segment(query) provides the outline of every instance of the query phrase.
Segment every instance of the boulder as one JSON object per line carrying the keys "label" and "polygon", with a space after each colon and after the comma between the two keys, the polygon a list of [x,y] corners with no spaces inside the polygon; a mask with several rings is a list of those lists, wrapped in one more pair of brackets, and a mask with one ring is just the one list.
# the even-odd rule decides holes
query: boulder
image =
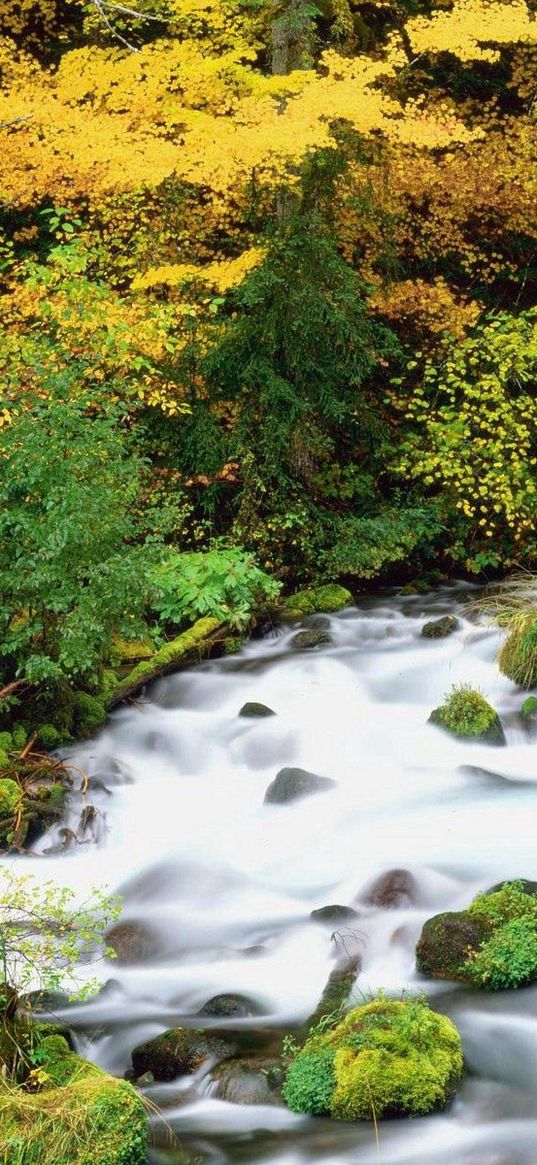
{"label": "boulder", "polygon": [[159,939],[155,931],[145,923],[137,920],[125,920],[118,923],[108,930],[105,936],[105,940],[108,946],[114,951],[117,961],[121,965],[136,964],[148,962],[155,958],[160,952],[160,946]]}
{"label": "boulder", "polygon": [[262,703],[254,702],[246,702],[240,710],[238,716],[246,718],[262,718],[274,716],[275,712],[267,706]]}
{"label": "boulder", "polygon": [[417,898],[417,884],[414,877],[409,871],[402,869],[394,869],[380,875],[362,895],[360,900],[369,905],[380,908],[402,908],[415,905]]}
{"label": "boulder", "polygon": [[449,614],[442,617],[426,622],[423,626],[421,632],[422,637],[435,639],[448,637],[460,628],[460,621],[454,616]]}
{"label": "boulder", "polygon": [[460,1035],[450,1019],[431,1010],[425,1001],[410,998],[402,1000],[379,998],[352,1010],[342,1019],[319,1032],[315,1032],[294,1055],[288,1065],[282,1092],[284,1101],[295,1112],[329,1116],[346,1120],[367,1120],[406,1116],[421,1116],[446,1107],[464,1070]]}
{"label": "boulder", "polygon": [[234,1055],[237,1049],[233,1043],[214,1036],[202,1030],[178,1027],[168,1030],[148,1041],[134,1048],[132,1052],[132,1064],[137,1079],[151,1071],[156,1082],[167,1082],[184,1075],[188,1075],[196,1071],[204,1061],[210,1059],[221,1060]]}
{"label": "boulder", "polygon": [[280,1059],[252,1059],[230,1060],[218,1066],[213,1074],[214,1089],[211,1094],[222,1100],[237,1104],[256,1105],[273,1105],[282,1103],[280,1091],[284,1073]]}
{"label": "boulder", "polygon": [[349,906],[336,904],[324,906],[310,912],[310,917],[312,921],[328,925],[335,926],[340,925],[354,921],[359,918],[358,912]]}
{"label": "boulder", "polygon": [[291,641],[291,647],[296,650],[308,650],[329,644],[333,641],[328,631],[311,629],[299,632],[294,635]]}
{"label": "boulder", "polygon": [[249,1017],[259,1013],[258,1011],[246,997],[230,994],[221,994],[213,997],[205,1003],[198,1013],[200,1015],[228,1018],[236,1018]]}
{"label": "boulder", "polygon": [[424,924],[416,949],[417,969],[423,974],[429,977],[460,980],[471,977],[465,974],[464,965],[470,956],[479,950],[493,932],[490,922],[476,914],[470,915],[463,911],[442,913],[431,918]]}
{"label": "boulder", "polygon": [[332,779],[320,776],[299,768],[288,767],[281,769],[266,791],[264,801],[271,804],[284,804],[334,787],[336,783]]}
{"label": "boulder", "polygon": [[280,610],[281,617],[289,619],[298,618],[316,613],[332,613],[351,605],[353,601],[352,595],[346,588],[333,584],[308,589],[298,592],[286,599],[284,605]]}
{"label": "boulder", "polygon": [[455,685],[446,697],[443,704],[431,712],[429,722],[443,729],[456,738],[478,743],[484,743],[494,745],[505,745],[505,738],[501,722],[497,713],[480,692],[466,685]]}

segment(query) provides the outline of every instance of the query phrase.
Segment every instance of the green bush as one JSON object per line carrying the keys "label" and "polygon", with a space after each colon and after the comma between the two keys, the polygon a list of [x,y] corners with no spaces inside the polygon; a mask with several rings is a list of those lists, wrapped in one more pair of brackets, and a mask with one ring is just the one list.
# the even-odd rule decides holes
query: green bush
{"label": "green bush", "polygon": [[256,609],[275,599],[281,586],[258,568],[252,556],[239,549],[223,549],[202,553],[186,553],[172,554],[152,570],[150,578],[152,586],[151,606],[162,623],[178,625],[191,623],[202,617],[212,617],[236,627],[244,627]]}
{"label": "green bush", "polygon": [[321,1114],[325,1113],[340,1119],[369,1119],[404,1115],[419,1116],[445,1106],[452,1094],[463,1067],[461,1043],[457,1030],[449,1019],[432,1011],[423,999],[388,1000],[381,998],[354,1009],[330,1027],[314,1029],[305,1044],[294,1055],[288,1068],[282,1095],[292,1111]]}
{"label": "green bush", "polygon": [[513,989],[535,982],[537,975],[537,917],[528,914],[522,917],[516,917],[496,929],[491,937],[480,950],[469,959],[466,966],[471,979],[476,985],[495,990]]}

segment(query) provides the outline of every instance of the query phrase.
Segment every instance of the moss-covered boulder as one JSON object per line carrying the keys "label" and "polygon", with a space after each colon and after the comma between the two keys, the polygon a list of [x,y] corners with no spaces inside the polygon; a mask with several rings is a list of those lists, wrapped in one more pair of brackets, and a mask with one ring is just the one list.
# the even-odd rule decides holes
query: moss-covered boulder
{"label": "moss-covered boulder", "polygon": [[113,1078],[74,1054],[60,1035],[46,1037],[39,1045],[39,1054],[42,1082],[37,1091],[30,1091],[0,1083],[0,1142],[6,1161],[22,1165],[98,1165],[144,1165],[147,1158],[147,1125],[143,1103],[133,1087],[125,1081]]}
{"label": "moss-covered boulder", "polygon": [[470,741],[495,745],[505,745],[505,737],[499,716],[481,693],[467,685],[461,684],[453,687],[442,705],[433,710],[429,718],[430,722],[450,733],[454,737]]}
{"label": "moss-covered boulder", "polygon": [[168,1030],[133,1049],[132,1056],[133,1070],[137,1078],[147,1073],[151,1073],[155,1081],[162,1082],[170,1081],[180,1076],[190,1074],[196,1071],[204,1061],[209,1059],[222,1060],[235,1054],[237,1048],[232,1042],[221,1039],[204,1031],[181,1027]]}
{"label": "moss-covered boulder", "polygon": [[451,635],[460,628],[460,621],[454,616],[449,614],[437,619],[426,622],[421,629],[421,633],[422,637],[432,639],[446,638]]}
{"label": "moss-covered boulder", "polygon": [[61,769],[57,772],[44,763],[42,768],[37,764],[27,765],[22,761],[16,762],[11,757],[9,765],[4,771],[7,775],[0,779],[0,850],[10,847],[21,848],[27,843],[35,840],[51,825],[61,819],[65,806],[66,788],[61,779]]}
{"label": "moss-covered boulder", "polygon": [[463,912],[435,916],[426,922],[416,948],[418,968],[424,973],[435,978],[449,978],[469,982],[492,991],[518,988],[537,982],[537,894],[527,888],[532,884],[519,880],[503,883],[496,889],[477,896]]}
{"label": "moss-covered boulder", "polygon": [[537,612],[531,610],[516,617],[511,626],[510,632],[501,649],[498,660],[500,671],[520,687],[528,689],[537,687]]}
{"label": "moss-covered boulder", "polygon": [[273,1058],[245,1058],[230,1060],[218,1065],[212,1074],[213,1086],[212,1095],[219,1099],[238,1104],[255,1105],[260,1104],[265,1105],[281,1104],[281,1086],[283,1079],[283,1070],[280,1060]]}
{"label": "moss-covered boulder", "polygon": [[343,1019],[327,1030],[315,1031],[293,1057],[288,1068],[282,1092],[285,1102],[295,1112],[325,1115],[348,1120],[366,1120],[398,1116],[420,1116],[445,1107],[451,1098],[464,1068],[460,1037],[453,1023],[447,1017],[434,1013],[422,999],[392,1000],[378,999],[354,1009]]}
{"label": "moss-covered boulder", "polygon": [[73,731],[76,738],[84,738],[91,735],[101,727],[106,718],[106,712],[103,702],[93,695],[82,691],[76,691],[74,695]]}
{"label": "moss-covered boulder", "polygon": [[420,973],[435,978],[471,980],[470,972],[466,969],[470,959],[474,957],[492,933],[492,925],[486,918],[464,912],[447,912],[434,916],[424,924],[416,949],[417,966]]}
{"label": "moss-covered boulder", "polygon": [[336,584],[327,585],[300,591],[286,599],[279,612],[282,618],[289,619],[296,619],[308,615],[319,613],[332,613],[351,605],[353,601],[351,593],[345,588]]}

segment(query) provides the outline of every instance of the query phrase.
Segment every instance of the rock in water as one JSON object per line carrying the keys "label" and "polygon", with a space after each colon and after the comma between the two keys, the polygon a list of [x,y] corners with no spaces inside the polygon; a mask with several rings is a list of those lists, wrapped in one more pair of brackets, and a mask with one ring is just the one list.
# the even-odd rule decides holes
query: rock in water
{"label": "rock in water", "polygon": [[215,1089],[212,1095],[232,1103],[251,1105],[261,1104],[265,1105],[281,1104],[280,1088],[283,1081],[283,1069],[279,1059],[244,1059],[228,1061],[217,1068],[213,1077]]}
{"label": "rock in water", "polygon": [[394,908],[411,906],[416,904],[417,896],[417,885],[413,876],[409,871],[402,869],[395,869],[382,874],[363,894],[360,900],[372,906],[383,908]]}
{"label": "rock in water", "polygon": [[276,714],[272,709],[262,703],[254,702],[246,702],[240,710],[238,716],[246,718],[261,718],[273,716]]}
{"label": "rock in water", "polygon": [[316,630],[312,629],[299,632],[294,635],[291,641],[291,647],[296,650],[307,650],[332,643],[332,637],[328,632],[321,630]]}
{"label": "rock in water", "polygon": [[166,1031],[160,1035],[134,1048],[132,1052],[132,1064],[137,1079],[151,1071],[156,1082],[168,1082],[177,1077],[195,1072],[206,1059],[224,1059],[233,1055],[237,1049],[232,1043],[213,1036],[204,1031],[185,1028],[174,1028]]}
{"label": "rock in water", "polygon": [[314,1032],[290,1062],[282,1091],[285,1102],[294,1112],[326,1115],[347,1120],[367,1120],[401,1116],[419,1116],[444,1108],[451,1098],[464,1068],[460,1036],[450,1019],[434,1012],[420,999],[390,1000],[378,999],[352,1010],[340,1021],[320,1032]]}
{"label": "rock in water", "polygon": [[359,918],[358,912],[349,906],[335,904],[325,906],[312,911],[311,910],[310,917],[312,921],[329,925],[338,925],[354,921]]}
{"label": "rock in water", "polygon": [[454,615],[447,615],[440,618],[426,622],[423,626],[421,632],[422,637],[435,639],[447,637],[459,629],[461,625],[459,620]]}
{"label": "rock in water", "polygon": [[213,997],[205,1003],[198,1013],[199,1015],[203,1015],[226,1018],[241,1017],[249,1017],[258,1013],[257,1009],[252,1005],[248,999],[242,996],[230,994],[222,994]]}
{"label": "rock in water", "polygon": [[335,786],[336,782],[329,778],[323,777],[298,768],[286,767],[281,770],[266,790],[264,802],[274,804],[284,804],[328,789]]}
{"label": "rock in water", "polygon": [[464,912],[447,912],[431,917],[424,925],[416,949],[417,968],[423,974],[431,977],[455,980],[469,978],[463,971],[464,963],[476,953],[492,932],[491,923],[476,915],[468,915]]}

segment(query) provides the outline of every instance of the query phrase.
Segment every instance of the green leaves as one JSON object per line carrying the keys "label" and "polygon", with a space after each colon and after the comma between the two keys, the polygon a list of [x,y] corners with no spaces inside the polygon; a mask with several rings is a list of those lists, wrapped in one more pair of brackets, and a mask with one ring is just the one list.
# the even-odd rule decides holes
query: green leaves
{"label": "green leaves", "polygon": [[179,625],[191,622],[203,616],[211,616],[238,628],[245,627],[255,609],[277,596],[281,586],[257,567],[253,558],[240,549],[224,549],[201,553],[186,553],[172,554],[150,572],[152,591],[151,604],[161,623]]}

